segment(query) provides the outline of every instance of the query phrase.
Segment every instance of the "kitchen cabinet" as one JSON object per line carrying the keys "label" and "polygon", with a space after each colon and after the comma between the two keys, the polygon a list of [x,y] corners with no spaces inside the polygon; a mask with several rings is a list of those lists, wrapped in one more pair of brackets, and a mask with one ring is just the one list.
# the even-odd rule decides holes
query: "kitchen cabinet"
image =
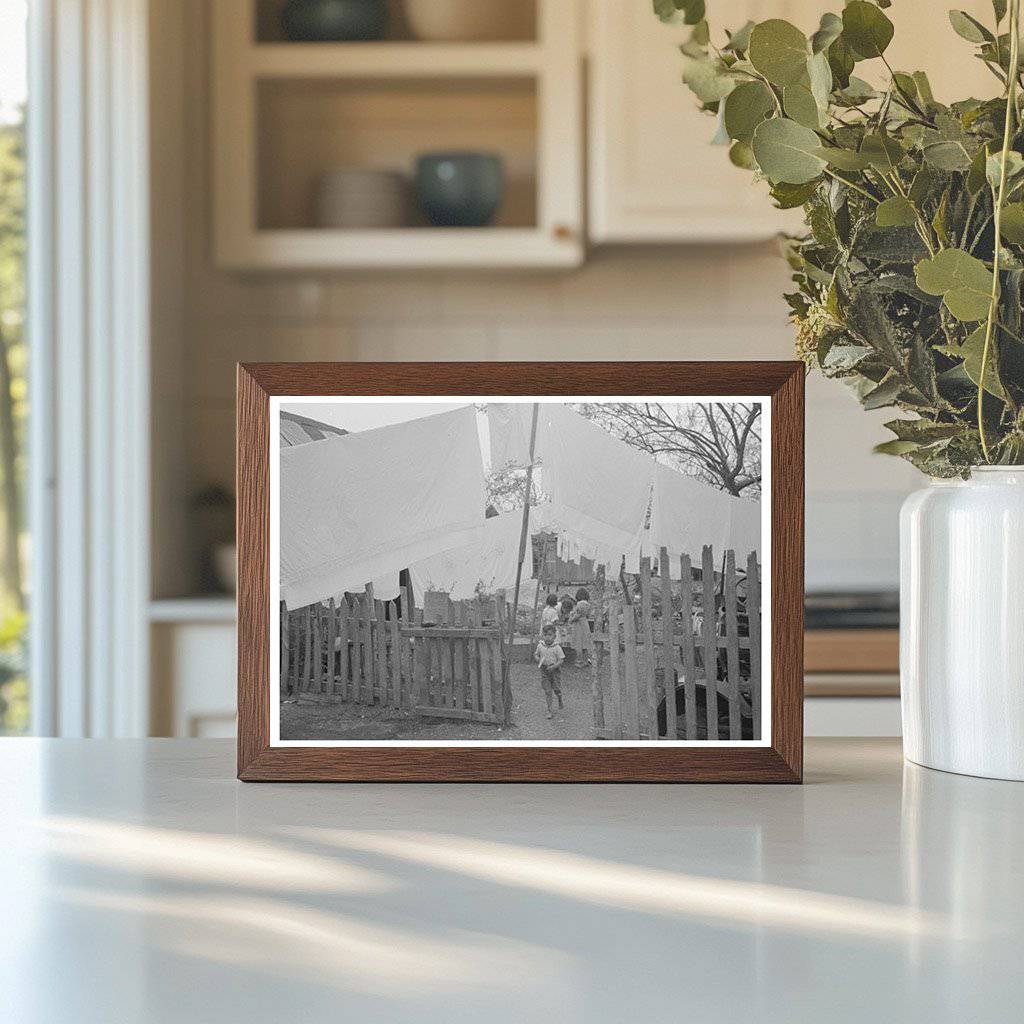
{"label": "kitchen cabinet", "polygon": [[[714,119],[699,111],[690,91],[682,84],[678,44],[687,38],[689,27],[661,24],[646,1],[591,0],[588,9],[588,175],[589,235],[594,243],[664,242],[695,243],[757,240],[802,227],[801,211],[778,211],[769,203],[766,184],[753,182],[750,173],[731,165],[724,147],[709,145],[716,128]],[[998,84],[972,55],[972,46],[954,34],[943,8],[904,1],[886,10],[897,30],[888,56],[894,67],[927,70],[937,99],[992,96]],[[728,4],[708,4],[714,31],[740,27],[746,20],[787,19],[809,34],[816,28],[822,11],[843,6],[807,0],[738,0]],[[960,6],[988,24],[993,16],[988,0],[973,0]],[[876,60],[877,69],[860,63],[857,74],[870,79],[886,72]]]}
{"label": "kitchen cabinet", "polygon": [[[478,42],[423,42],[402,34],[372,42],[294,42],[282,38],[274,0],[220,0],[211,7],[214,254],[218,266],[231,269],[319,269],[381,267],[561,267],[577,265],[583,259],[582,92],[579,0],[535,0],[534,38]],[[471,228],[431,227],[413,204],[400,227],[326,227],[317,222],[314,197],[324,177],[340,169],[400,172],[411,179],[418,154],[454,150],[489,151],[501,156],[507,184],[494,224]]]}
{"label": "kitchen cabinet", "polygon": [[[730,164],[725,147],[709,145],[717,127],[714,119],[701,112],[682,80],[678,45],[688,37],[689,27],[662,24],[652,12],[650,3],[615,0],[591,0],[588,21],[588,125],[589,223],[591,240],[597,243],[630,242],[718,242],[764,239],[800,224],[799,210],[781,214],[769,203],[766,184],[753,182],[751,174]],[[711,8],[710,17],[735,28],[747,21],[781,16],[802,25],[817,24],[819,4],[781,0],[744,0]]]}

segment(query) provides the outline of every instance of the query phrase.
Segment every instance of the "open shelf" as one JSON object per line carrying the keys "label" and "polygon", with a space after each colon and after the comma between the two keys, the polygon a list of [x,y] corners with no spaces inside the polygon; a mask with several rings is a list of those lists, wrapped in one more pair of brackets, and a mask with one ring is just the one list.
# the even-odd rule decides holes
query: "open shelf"
{"label": "open shelf", "polygon": [[[492,19],[487,23],[491,33],[505,40],[529,42],[535,41],[538,36],[537,0],[506,0],[503,11],[504,21],[496,25]],[[286,0],[250,0],[254,17],[250,20],[252,40],[259,45],[268,45],[285,41],[281,15]],[[389,0],[387,25],[385,41],[419,42],[415,33],[415,19],[408,16],[406,9],[406,0]],[[297,43],[301,46],[313,46],[313,43]],[[366,43],[355,43],[355,46],[373,45]],[[436,0],[419,0],[419,2],[436,2]],[[466,43],[472,46],[486,44]]]}
{"label": "open shelf", "polygon": [[421,42],[325,43],[282,43],[254,45],[248,49],[245,60],[252,75],[258,78],[328,77],[333,78],[364,77],[438,77],[532,75],[540,72],[544,51],[534,43],[524,42],[470,44]]}
{"label": "open shelf", "polygon": [[554,244],[530,228],[481,228],[477,229],[409,228],[389,230],[325,230],[261,231],[254,234],[239,257],[238,265],[253,269],[268,269],[284,266],[297,269],[323,269],[342,266],[369,268],[419,268],[442,267],[481,269],[513,265],[525,268],[568,267],[579,265],[580,258],[570,238],[563,245]]}
{"label": "open shelf", "polygon": [[[276,79],[259,82],[256,108],[259,152],[257,167],[258,210],[257,226],[260,231],[305,230],[346,234],[317,224],[313,201],[323,176],[338,167],[361,166],[398,172],[404,176],[409,196],[404,230],[431,230],[412,195],[416,157],[430,151],[479,150],[499,154],[505,173],[504,194],[492,226],[464,230],[465,237],[498,229],[537,227],[537,124],[535,82],[531,79],[447,79]],[[375,247],[379,230],[352,232],[354,245]],[[457,237],[451,228],[441,232],[451,242]]]}
{"label": "open shelf", "polygon": [[[581,56],[577,28],[577,0],[536,0],[530,38],[500,42],[442,43],[413,41],[398,21],[396,37],[379,42],[325,43],[281,42],[278,0],[219,0],[213,9],[214,242],[217,264],[228,269],[270,269],[370,267],[566,267],[583,261]],[[499,154],[504,168],[505,186],[501,204],[491,224],[471,229],[433,228],[411,202],[406,226],[370,230],[318,225],[315,196],[325,175],[350,167],[401,172],[411,186],[419,154],[455,150]]]}

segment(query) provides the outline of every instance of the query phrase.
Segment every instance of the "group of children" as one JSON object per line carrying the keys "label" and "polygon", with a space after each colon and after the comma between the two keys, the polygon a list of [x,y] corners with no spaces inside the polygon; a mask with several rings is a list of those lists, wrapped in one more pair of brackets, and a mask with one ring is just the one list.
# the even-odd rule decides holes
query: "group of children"
{"label": "group of children", "polygon": [[577,666],[589,667],[592,651],[592,634],[591,605],[588,591],[581,587],[576,592],[575,598],[568,594],[559,597],[554,594],[548,595],[541,616],[541,637],[534,654],[540,673],[540,680],[547,706],[546,718],[551,719],[553,715],[553,700],[557,698],[559,710],[564,708],[561,687],[561,666],[565,660],[564,646],[572,647],[578,654]]}

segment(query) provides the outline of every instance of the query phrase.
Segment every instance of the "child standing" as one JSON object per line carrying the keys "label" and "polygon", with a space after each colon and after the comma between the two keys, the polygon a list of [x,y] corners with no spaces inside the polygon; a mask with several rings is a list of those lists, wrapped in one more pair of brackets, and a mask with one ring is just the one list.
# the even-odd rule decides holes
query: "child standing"
{"label": "child standing", "polygon": [[565,657],[561,646],[556,643],[556,626],[552,623],[543,627],[541,640],[538,644],[535,653],[535,659],[540,670],[540,678],[547,706],[546,718],[552,719],[552,697],[557,695],[559,710],[564,707],[560,686],[560,667]]}
{"label": "child standing", "polygon": [[569,621],[573,629],[573,642],[578,654],[577,666],[582,668],[590,666],[593,646],[592,637],[592,626],[590,621],[591,609],[589,592],[584,588],[579,588],[576,593],[576,602],[569,616]]}
{"label": "child standing", "polygon": [[559,620],[560,615],[558,597],[554,594],[549,594],[546,599],[544,608],[542,610],[540,623],[542,632],[547,626],[556,624]]}

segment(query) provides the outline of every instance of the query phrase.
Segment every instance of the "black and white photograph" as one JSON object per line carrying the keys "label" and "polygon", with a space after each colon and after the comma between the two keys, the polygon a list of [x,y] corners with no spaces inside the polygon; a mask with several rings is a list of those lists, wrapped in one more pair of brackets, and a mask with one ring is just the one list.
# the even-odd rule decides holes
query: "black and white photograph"
{"label": "black and white photograph", "polygon": [[768,508],[771,490],[766,438],[770,404],[761,398],[471,399],[434,397],[274,398],[271,404],[271,648],[278,656],[277,700],[271,699],[272,742],[278,745],[638,744],[759,745],[770,735],[770,659],[761,638],[769,636]]}

